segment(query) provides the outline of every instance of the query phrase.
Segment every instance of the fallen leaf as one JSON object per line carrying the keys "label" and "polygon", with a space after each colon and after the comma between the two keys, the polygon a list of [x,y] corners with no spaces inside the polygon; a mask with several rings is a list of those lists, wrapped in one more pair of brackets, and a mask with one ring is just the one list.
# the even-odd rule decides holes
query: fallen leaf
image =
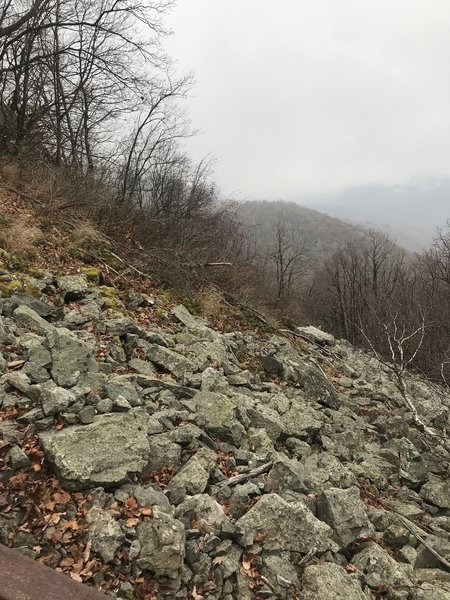
{"label": "fallen leaf", "polygon": [[197,593],[196,587],[194,587],[192,591],[192,596],[193,600],[204,600],[204,596],[200,594]]}
{"label": "fallen leaf", "polygon": [[75,562],[73,558],[71,557],[65,557],[60,561],[59,566],[63,568],[63,569],[66,568],[71,567],[74,563]]}
{"label": "fallen leaf", "polygon": [[68,529],[74,530],[75,531],[79,529],[79,525],[77,521],[75,519],[68,521],[63,521],[60,525],[60,529],[64,532]]}
{"label": "fallen leaf", "polygon": [[139,518],[129,518],[126,522],[126,527],[130,528],[136,526],[139,522]]}

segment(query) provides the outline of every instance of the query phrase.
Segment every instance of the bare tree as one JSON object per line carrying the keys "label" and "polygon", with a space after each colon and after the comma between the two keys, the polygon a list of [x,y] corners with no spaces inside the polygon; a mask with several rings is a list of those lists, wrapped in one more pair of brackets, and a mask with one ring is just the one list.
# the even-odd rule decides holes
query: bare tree
{"label": "bare tree", "polygon": [[274,303],[275,306],[285,305],[290,301],[294,287],[298,284],[301,279],[307,272],[310,266],[311,248],[299,228],[279,218],[273,228],[273,239],[270,251],[270,257],[274,264],[276,279],[276,295]]}

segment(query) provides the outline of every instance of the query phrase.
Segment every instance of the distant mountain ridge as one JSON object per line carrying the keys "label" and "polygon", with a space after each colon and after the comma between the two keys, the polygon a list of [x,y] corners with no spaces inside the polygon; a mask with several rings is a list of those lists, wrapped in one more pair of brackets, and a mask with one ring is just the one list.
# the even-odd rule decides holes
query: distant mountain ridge
{"label": "distant mountain ridge", "polygon": [[395,239],[399,245],[413,251],[418,251],[429,246],[437,227],[443,227],[450,216],[450,179],[410,182],[409,184],[388,186],[377,184],[353,187],[334,194],[326,194],[300,198],[300,203],[356,225],[381,229]]}
{"label": "distant mountain ridge", "polygon": [[314,254],[319,258],[327,258],[339,248],[351,241],[364,238],[368,231],[362,227],[351,224],[314,209],[303,206],[294,202],[260,200],[262,201],[246,201],[239,205],[238,214],[243,223],[249,228],[249,232],[255,240],[257,245],[262,248],[273,242],[274,227],[278,221],[291,224],[300,231],[305,242],[314,249]]}

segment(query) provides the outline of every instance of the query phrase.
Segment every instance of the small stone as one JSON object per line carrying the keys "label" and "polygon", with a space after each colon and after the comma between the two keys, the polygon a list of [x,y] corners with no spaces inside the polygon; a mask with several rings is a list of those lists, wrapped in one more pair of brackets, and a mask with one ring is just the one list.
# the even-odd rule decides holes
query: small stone
{"label": "small stone", "polygon": [[127,399],[120,395],[115,399],[113,406],[114,410],[117,412],[125,412],[131,410],[132,407]]}
{"label": "small stone", "polygon": [[104,414],[112,412],[114,404],[112,400],[108,398],[101,398],[97,403],[96,408],[98,413],[100,414]]}
{"label": "small stone", "polygon": [[80,410],[77,414],[79,421],[84,424],[88,424],[94,422],[95,416],[95,408],[92,406],[86,406]]}
{"label": "small stone", "polygon": [[11,448],[7,454],[6,458],[9,463],[11,468],[15,471],[21,469],[27,468],[31,463],[28,457],[21,447],[15,445],[11,447]]}

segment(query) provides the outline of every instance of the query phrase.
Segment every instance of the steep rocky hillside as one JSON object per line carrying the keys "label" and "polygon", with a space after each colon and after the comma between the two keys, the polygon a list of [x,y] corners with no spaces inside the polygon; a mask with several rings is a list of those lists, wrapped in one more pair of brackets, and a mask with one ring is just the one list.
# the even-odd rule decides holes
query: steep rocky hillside
{"label": "steep rocky hillside", "polygon": [[[446,442],[437,443],[420,431],[412,412],[408,411],[390,370],[370,356],[315,329],[260,334],[248,327],[224,333],[168,296],[140,274],[120,273],[115,263],[116,279],[105,261],[89,266],[73,258],[65,260],[48,236],[42,243],[49,257],[33,267],[0,250],[0,542],[103,592],[121,599],[183,598],[228,600],[273,598],[307,600],[450,600],[450,493]],[[421,419],[443,436],[450,423],[450,399],[411,373],[405,380]]]}

